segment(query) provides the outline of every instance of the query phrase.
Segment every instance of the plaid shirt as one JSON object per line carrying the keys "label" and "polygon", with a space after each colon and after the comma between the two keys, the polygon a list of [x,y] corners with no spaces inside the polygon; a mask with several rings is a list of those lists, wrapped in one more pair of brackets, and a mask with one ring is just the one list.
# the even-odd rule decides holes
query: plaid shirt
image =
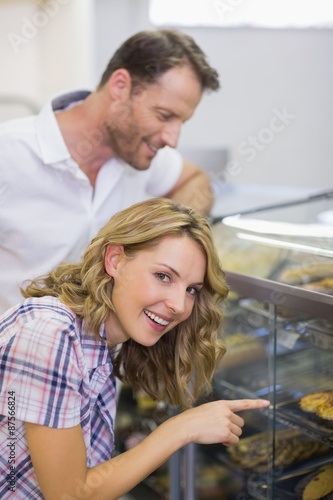
{"label": "plaid shirt", "polygon": [[[40,499],[44,498],[38,484],[30,457],[25,434],[24,421],[55,428],[67,428],[81,424],[87,452],[87,467],[91,467],[110,458],[112,453],[114,441],[114,423],[116,403],[115,379],[112,374],[112,364],[106,343],[99,341],[84,331],[84,326],[70,309],[63,305],[58,299],[49,297],[27,299],[22,304],[12,308],[0,317],[0,498],[14,500]],[[104,329],[100,332],[104,337]]]}

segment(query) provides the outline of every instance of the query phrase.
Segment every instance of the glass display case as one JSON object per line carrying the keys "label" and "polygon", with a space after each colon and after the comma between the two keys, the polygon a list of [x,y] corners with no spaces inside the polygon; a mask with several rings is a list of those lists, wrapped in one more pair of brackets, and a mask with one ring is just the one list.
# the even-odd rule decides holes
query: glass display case
{"label": "glass display case", "polygon": [[272,403],[267,410],[248,412],[243,415],[245,420],[244,432],[238,445],[227,448],[221,446],[197,447],[193,467],[196,498],[239,500],[248,499],[333,499],[333,192],[327,192],[302,202],[268,208],[223,218],[212,225],[215,239],[230,288],[229,300],[223,305],[226,316],[223,329],[227,352],[214,378],[213,399],[266,398]]}

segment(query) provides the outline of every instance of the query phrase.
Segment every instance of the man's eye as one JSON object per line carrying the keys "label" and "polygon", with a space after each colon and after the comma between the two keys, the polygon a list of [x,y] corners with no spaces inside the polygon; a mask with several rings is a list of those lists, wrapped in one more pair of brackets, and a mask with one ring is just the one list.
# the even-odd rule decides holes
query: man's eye
{"label": "man's eye", "polygon": [[163,114],[161,114],[160,117],[163,121],[169,121],[172,117],[171,115]]}

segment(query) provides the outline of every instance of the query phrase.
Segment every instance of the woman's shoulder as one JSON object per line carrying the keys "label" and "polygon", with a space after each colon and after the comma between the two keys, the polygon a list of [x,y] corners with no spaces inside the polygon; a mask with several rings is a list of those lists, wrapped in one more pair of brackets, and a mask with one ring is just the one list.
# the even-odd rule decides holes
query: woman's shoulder
{"label": "woman's shoulder", "polygon": [[65,324],[73,324],[76,320],[76,315],[70,308],[61,302],[58,298],[50,296],[45,296],[41,297],[31,297],[26,299],[14,309],[14,315],[20,318],[25,323],[37,320],[46,320],[64,323]]}
{"label": "woman's shoulder", "polygon": [[19,333],[28,332],[31,337],[38,337],[42,335],[47,331],[54,341],[57,337],[68,337],[75,339],[78,337],[77,318],[74,312],[64,304],[57,298],[48,296],[42,297],[33,297],[25,299],[23,302],[9,309],[0,319],[0,345]]}

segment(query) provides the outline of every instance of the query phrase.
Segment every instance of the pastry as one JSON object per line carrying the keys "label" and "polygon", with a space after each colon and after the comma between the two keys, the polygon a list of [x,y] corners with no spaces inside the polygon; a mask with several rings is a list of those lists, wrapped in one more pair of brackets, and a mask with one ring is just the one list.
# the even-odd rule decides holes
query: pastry
{"label": "pastry", "polygon": [[303,411],[314,413],[321,418],[328,420],[333,420],[333,391],[329,391],[325,392],[321,392],[310,394],[305,396],[300,399],[300,406]]}
{"label": "pastry", "polygon": [[303,500],[313,500],[326,499],[329,494],[333,492],[333,464],[329,464],[322,467],[316,471],[304,477],[296,486],[295,491],[299,496]]}
{"label": "pastry", "polygon": [[279,274],[278,280],[288,284],[295,285],[299,285],[322,279],[329,277],[333,277],[333,262],[322,262],[306,266],[290,267],[285,269]]}
{"label": "pastry", "polygon": [[316,414],[320,417],[326,420],[332,420],[333,422],[333,395],[332,398],[325,403],[320,405],[317,409]]}
{"label": "pastry", "polygon": [[321,280],[312,282],[304,285],[302,287],[310,290],[328,294],[333,295],[333,277],[329,278],[325,278]]}
{"label": "pastry", "polygon": [[331,396],[331,392],[319,392],[311,394],[302,397],[300,400],[300,405],[301,409],[305,411],[310,412],[316,413],[318,407],[323,404],[327,403]]}
{"label": "pastry", "polygon": [[[275,466],[284,468],[327,453],[332,449],[329,446],[317,441],[295,429],[281,429],[276,432],[275,451]],[[251,470],[260,473],[266,472],[269,466],[271,450],[271,434],[267,432],[263,432],[253,436],[241,438],[238,444],[228,448],[231,460],[245,470]]]}

